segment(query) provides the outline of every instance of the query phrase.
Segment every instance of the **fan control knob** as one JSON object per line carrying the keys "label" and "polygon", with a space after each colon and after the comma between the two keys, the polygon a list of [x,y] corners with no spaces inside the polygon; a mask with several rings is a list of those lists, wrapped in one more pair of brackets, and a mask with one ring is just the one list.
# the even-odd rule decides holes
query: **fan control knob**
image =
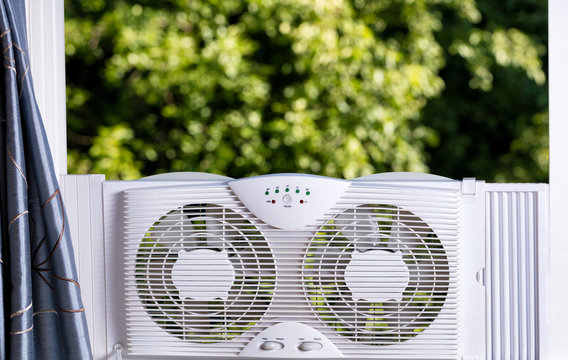
{"label": "fan control knob", "polygon": [[283,344],[279,342],[273,341],[264,341],[260,346],[261,349],[266,350],[279,350],[283,348]]}
{"label": "fan control knob", "polygon": [[299,344],[298,348],[302,351],[310,351],[319,350],[322,348],[322,344],[318,342],[303,342]]}

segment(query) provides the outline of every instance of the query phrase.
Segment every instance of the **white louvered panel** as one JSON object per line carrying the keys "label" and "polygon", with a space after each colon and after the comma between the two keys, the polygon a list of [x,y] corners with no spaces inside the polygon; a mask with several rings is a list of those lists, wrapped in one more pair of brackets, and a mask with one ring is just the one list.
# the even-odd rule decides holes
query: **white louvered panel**
{"label": "white louvered panel", "polygon": [[[125,241],[126,297],[128,348],[133,355],[217,355],[226,356],[237,355],[256,334],[270,326],[283,321],[296,321],[310,326],[324,334],[348,357],[437,359],[455,358],[457,353],[457,312],[458,236],[457,191],[412,187],[367,186],[353,185],[339,203],[312,225],[301,231],[288,231],[267,226],[249,212],[226,186],[190,186],[170,188],[125,191]],[[407,324],[396,333],[382,334],[377,305],[371,311],[363,298],[355,305],[355,312],[366,309],[374,319],[353,314],[353,300],[333,304],[333,310],[341,319],[355,322],[357,326],[330,326],[329,321],[316,304],[309,283],[314,274],[311,263],[304,261],[321,245],[336,241],[339,237],[360,247],[359,240],[380,236],[359,223],[359,216],[372,213],[391,220],[380,219],[382,232],[388,232],[404,254],[404,263],[381,250],[381,265],[390,268],[393,259],[404,274],[408,266],[410,287],[422,286],[438,296],[422,299],[426,292],[414,290],[413,301],[403,300],[381,305],[382,311],[398,312],[394,307],[405,307],[397,316],[397,324]],[[156,324],[148,314],[156,312],[143,293],[150,291],[154,299],[170,295],[176,287],[158,285],[168,282],[175,256],[170,260],[159,262],[183,247],[192,247],[196,241],[221,251],[232,252],[231,262],[237,275],[252,279],[264,276],[261,282],[242,283],[243,292],[231,287],[226,303],[218,303],[219,315],[199,320],[199,312],[214,305],[208,303],[184,303],[172,306],[175,319]],[[316,272],[322,282],[342,274],[342,268],[327,269],[328,262],[347,261],[345,253],[328,251],[321,271]],[[203,287],[204,292],[223,294],[224,275],[225,271],[204,265],[204,271],[209,274],[210,288]],[[157,264],[146,261],[146,270],[140,271],[141,256],[140,245],[143,238],[149,244],[155,243],[158,237],[160,247],[149,246],[158,260]],[[227,322],[235,318],[243,319],[247,325],[207,332],[207,325],[225,318]],[[358,263],[354,261],[350,283],[336,284],[337,291],[347,295],[351,288],[360,287]],[[389,283],[400,281],[400,276],[381,272],[381,282],[373,285],[377,293],[390,289]],[[193,211],[203,211],[204,224],[194,223]],[[343,223],[340,231],[328,228],[330,222],[339,219]],[[258,291],[264,291],[270,303],[258,301]],[[194,328],[185,333],[180,324]],[[191,204],[216,204],[186,208]],[[393,222],[393,208],[399,211]],[[360,251],[351,246],[347,252]],[[259,259],[263,261],[259,271],[257,266]],[[140,283],[151,284],[141,288]],[[431,239],[424,243],[423,238]]]}
{"label": "white louvered panel", "polygon": [[536,192],[491,191],[486,194],[487,219],[486,224],[489,255],[488,271],[489,275],[488,308],[493,310],[488,312],[489,334],[488,358],[527,359],[538,359],[538,293],[539,283],[537,273],[537,239],[537,203],[538,197]]}
{"label": "white louvered panel", "polygon": [[103,344],[106,331],[106,325],[104,317],[96,315],[105,313],[106,309],[104,298],[104,285],[94,281],[96,277],[104,278],[104,268],[97,259],[103,256],[104,250],[103,242],[97,240],[102,237],[103,225],[103,212],[100,200],[102,191],[101,184],[104,180],[104,175],[62,175],[60,180],[62,193],[64,200],[69,223],[78,276],[78,282],[82,285],[81,292],[92,347],[95,351]]}

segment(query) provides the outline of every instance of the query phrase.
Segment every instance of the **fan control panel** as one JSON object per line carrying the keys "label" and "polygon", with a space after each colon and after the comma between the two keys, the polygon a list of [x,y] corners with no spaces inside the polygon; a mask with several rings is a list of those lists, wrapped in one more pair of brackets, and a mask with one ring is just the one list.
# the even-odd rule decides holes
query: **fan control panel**
{"label": "fan control panel", "polygon": [[268,224],[278,228],[287,229],[298,229],[311,224],[331,208],[349,187],[350,181],[310,175],[298,174],[279,174],[277,175],[267,175],[235,180],[228,183],[229,186],[244,205],[260,219]]}
{"label": "fan control panel", "polygon": [[239,355],[251,357],[264,357],[277,358],[281,357],[290,358],[332,358],[343,357],[343,355],[331,341],[318,331],[304,324],[296,322],[280,322],[264,330],[249,342]]}
{"label": "fan control panel", "polygon": [[303,187],[296,185],[291,185],[287,184],[283,186],[276,185],[272,187],[267,187],[264,191],[265,198],[265,202],[269,204],[274,204],[277,206],[291,207],[305,204],[307,205],[310,199],[311,192],[309,187]]}

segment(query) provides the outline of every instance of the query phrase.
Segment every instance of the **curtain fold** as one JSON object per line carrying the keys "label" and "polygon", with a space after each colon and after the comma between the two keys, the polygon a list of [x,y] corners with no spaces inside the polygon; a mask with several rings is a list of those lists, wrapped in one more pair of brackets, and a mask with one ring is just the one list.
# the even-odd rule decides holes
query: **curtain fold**
{"label": "curtain fold", "polygon": [[2,287],[0,302],[0,359],[92,359],[91,351],[66,215],[40,113],[34,96],[27,45],[24,0],[0,0],[0,34],[3,54],[2,89],[0,101],[0,280]]}

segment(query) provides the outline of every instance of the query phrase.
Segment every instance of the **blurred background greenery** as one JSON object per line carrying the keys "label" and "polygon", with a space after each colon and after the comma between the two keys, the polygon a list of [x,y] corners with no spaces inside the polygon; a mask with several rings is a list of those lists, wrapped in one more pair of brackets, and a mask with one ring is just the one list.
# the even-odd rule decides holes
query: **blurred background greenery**
{"label": "blurred background greenery", "polygon": [[383,171],[421,171],[457,178],[471,176],[492,181],[548,181],[548,154],[547,33],[547,0],[137,0],[65,0],[69,173],[105,173],[109,179],[128,179],[170,171],[204,171],[236,177],[279,172],[302,172],[349,178]]}

